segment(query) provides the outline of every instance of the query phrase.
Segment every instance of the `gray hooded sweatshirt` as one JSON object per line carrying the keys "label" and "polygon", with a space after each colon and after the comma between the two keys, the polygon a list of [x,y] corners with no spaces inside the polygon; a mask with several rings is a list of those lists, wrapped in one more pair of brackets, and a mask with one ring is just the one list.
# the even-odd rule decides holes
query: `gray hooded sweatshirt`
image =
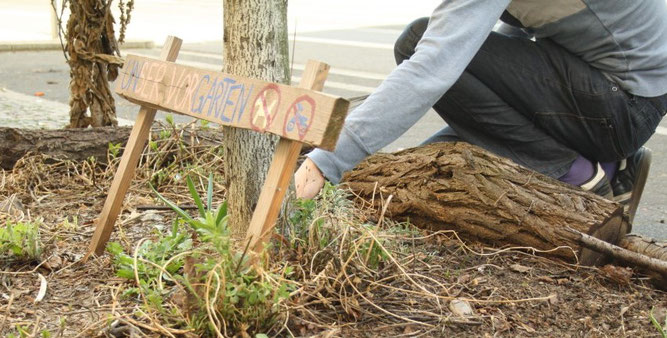
{"label": "gray hooded sweatshirt", "polygon": [[443,0],[429,19],[428,27],[410,59],[401,63],[363,103],[348,115],[334,153],[318,149],[308,154],[329,181],[338,183],[344,171],[350,170],[366,157],[394,141],[421,118],[457,80],[490,33],[505,9],[537,38],[548,38],[598,69],[628,92],[637,96],[654,97],[667,93],[667,1],[661,0]]}

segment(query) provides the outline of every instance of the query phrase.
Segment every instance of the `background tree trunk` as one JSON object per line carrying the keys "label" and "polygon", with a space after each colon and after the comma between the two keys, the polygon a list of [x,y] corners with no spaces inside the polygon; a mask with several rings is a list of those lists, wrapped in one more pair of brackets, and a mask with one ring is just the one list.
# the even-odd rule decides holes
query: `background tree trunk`
{"label": "background tree trunk", "polygon": [[[114,20],[110,8],[113,1],[91,0],[81,0],[77,1],[65,1],[69,4],[71,13],[67,23],[66,37],[67,41],[66,52],[69,58],[70,72],[70,128],[84,128],[90,126],[96,127],[117,125],[115,103],[108,82],[114,80],[118,74],[118,69],[122,62],[119,57],[120,53],[114,31]],[[130,11],[133,1],[129,1],[126,7],[122,2],[120,7],[123,14],[121,18],[122,31],[127,23],[125,15],[127,7]],[[89,110],[90,116],[86,115]]]}
{"label": "background tree trunk", "polygon": [[569,246],[549,253],[572,261],[574,251],[578,252],[580,263],[589,265],[601,263],[601,255],[581,247],[579,242],[564,229],[570,228],[614,244],[631,229],[619,205],[596,195],[573,187],[520,166],[507,159],[498,157],[478,147],[460,142],[456,143],[439,143],[407,150],[392,154],[379,154],[372,156],[344,177],[351,189],[365,200],[372,201],[378,208],[388,202],[387,214],[396,219],[408,220],[415,225],[436,230],[455,230],[465,237],[490,243],[495,246],[510,245],[536,248],[542,250],[551,250],[557,247]]}
{"label": "background tree trunk", "polygon": [[[287,0],[223,0],[224,18],[224,63],[223,72],[281,83],[289,83],[290,76],[289,72],[287,32]],[[244,236],[247,229],[269,167],[274,149],[277,142],[277,137],[237,128],[225,127],[223,132],[224,164],[225,185],[227,186],[227,199],[229,204],[230,226],[232,233],[239,237]]]}

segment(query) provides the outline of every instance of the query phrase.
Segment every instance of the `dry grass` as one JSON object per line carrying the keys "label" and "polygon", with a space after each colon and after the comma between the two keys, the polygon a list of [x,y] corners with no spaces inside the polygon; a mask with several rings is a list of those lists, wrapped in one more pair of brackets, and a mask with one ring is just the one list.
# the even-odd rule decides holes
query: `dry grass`
{"label": "dry grass", "polygon": [[[269,336],[468,336],[499,335],[556,336],[569,335],[650,336],[657,333],[648,321],[651,307],[667,307],[665,293],[652,289],[641,276],[633,278],[629,284],[618,284],[596,269],[571,265],[547,259],[527,248],[491,248],[466,241],[450,230],[431,233],[386,219],[381,210],[371,210],[363,201],[353,204],[345,192],[330,187],[314,203],[295,203],[279,226],[269,253],[270,263],[256,267],[265,279],[277,276],[294,285],[289,298],[279,303],[280,310],[276,322],[265,331]],[[78,163],[32,155],[21,160],[12,172],[0,172],[0,201],[15,194],[23,207],[21,214],[0,213],[0,221],[10,218],[27,220],[42,219],[41,236],[45,250],[40,261],[32,264],[17,264],[9,260],[0,262],[0,334],[17,333],[20,327],[30,336],[47,329],[53,336],[79,337],[98,336],[198,336],[194,329],[199,324],[186,310],[183,300],[185,287],[174,282],[161,283],[170,296],[163,303],[166,312],[155,311],[144,297],[123,295],[137,283],[116,277],[111,259],[105,255],[82,264],[79,260],[85,251],[119,159],[108,158],[108,165],[92,160]],[[192,204],[183,179],[188,174],[203,181],[210,171],[220,177],[221,160],[218,149],[192,147],[184,150],[178,140],[179,130],[167,125],[170,135],[160,138],[158,129],[153,134],[154,146],[146,149],[112,238],[133,253],[142,240],[157,238],[176,216],[173,212],[161,210],[139,210],[136,206],[157,204],[146,183],[152,181],[165,196],[182,204]],[[206,320],[223,336],[254,334],[243,329],[242,323],[230,325],[209,310]],[[47,294],[43,301],[34,303],[39,286],[38,272],[48,280]],[[227,282],[210,273],[203,286],[211,292]],[[224,187],[216,180],[215,187],[217,204],[224,198]],[[286,267],[291,267],[291,275],[284,274]],[[230,327],[242,328],[235,331],[225,331]],[[135,263],[142,259],[135,254]]]}

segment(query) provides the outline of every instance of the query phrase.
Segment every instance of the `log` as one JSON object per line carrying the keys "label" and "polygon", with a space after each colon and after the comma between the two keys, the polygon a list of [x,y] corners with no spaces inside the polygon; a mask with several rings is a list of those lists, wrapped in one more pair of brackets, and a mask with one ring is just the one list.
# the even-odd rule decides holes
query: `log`
{"label": "log", "polygon": [[[10,171],[19,159],[29,152],[44,154],[55,158],[81,161],[93,156],[100,162],[105,162],[109,143],[120,144],[126,144],[130,133],[131,127],[109,127],[78,129],[57,129],[53,130],[31,129],[20,129],[0,127],[0,167]],[[222,139],[220,131],[215,129],[207,130],[198,129],[196,143],[200,145],[211,146],[219,145]],[[190,131],[186,129],[181,140],[188,146],[191,142]]]}
{"label": "log", "polygon": [[435,230],[455,230],[462,236],[497,246],[502,245],[530,247],[546,251],[551,255],[570,261],[586,265],[600,265],[606,263],[605,255],[582,246],[578,238],[564,229],[572,229],[613,244],[630,231],[631,227],[619,204],[525,168],[507,159],[496,156],[478,147],[462,142],[452,143],[440,143],[414,148],[391,154],[375,154],[345,175],[343,179],[355,194],[372,203],[379,211],[390,194],[392,198],[386,209],[389,216],[399,220],[407,220],[419,227]]}

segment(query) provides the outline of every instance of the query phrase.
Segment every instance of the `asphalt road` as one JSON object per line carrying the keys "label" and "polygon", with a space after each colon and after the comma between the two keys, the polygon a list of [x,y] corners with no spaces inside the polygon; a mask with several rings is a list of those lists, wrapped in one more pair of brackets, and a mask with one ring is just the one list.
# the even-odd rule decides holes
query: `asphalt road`
{"label": "asphalt road", "polygon": [[[315,59],[329,63],[332,67],[324,91],[328,93],[349,98],[369,94],[394,67],[392,46],[403,25],[379,26],[302,32],[298,34],[295,41],[290,43],[290,51],[293,56],[293,80],[298,81],[307,59]],[[30,52],[0,53],[0,86],[16,92],[32,95],[39,90],[45,93],[44,99],[66,104],[68,99],[67,85],[69,81],[68,68],[60,51]],[[661,127],[647,145],[653,150],[654,159],[651,172],[635,222],[633,231],[660,239],[667,239],[667,227],[664,223],[667,216],[667,154],[663,145],[667,140],[667,121],[663,121]],[[222,46],[220,41],[189,43],[185,42],[178,59],[178,63],[217,70],[222,67]],[[446,124],[431,110],[410,130],[384,149],[390,151],[415,146]],[[120,118],[133,119],[138,107],[118,98],[118,114]],[[123,52],[156,57],[159,53],[157,49],[128,50]],[[186,121],[188,117],[179,117],[179,121]]]}

